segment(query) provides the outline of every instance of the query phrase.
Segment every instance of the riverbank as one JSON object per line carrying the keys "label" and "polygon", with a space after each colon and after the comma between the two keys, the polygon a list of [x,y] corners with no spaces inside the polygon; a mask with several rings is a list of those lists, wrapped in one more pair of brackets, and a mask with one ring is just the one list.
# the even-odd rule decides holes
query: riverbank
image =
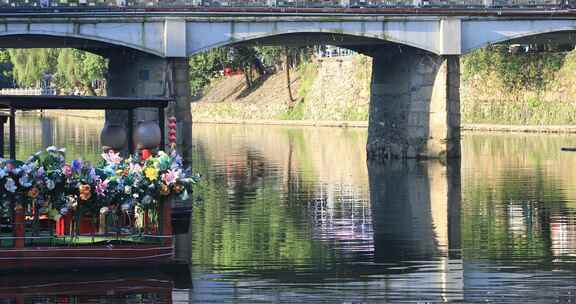
{"label": "riverbank", "polygon": [[[213,119],[194,119],[192,124],[210,124],[233,125],[266,125],[289,126],[329,127],[352,128],[368,128],[368,121],[323,121],[301,120],[253,120],[223,119],[219,120]],[[576,133],[576,125],[547,125],[535,126],[513,125],[483,124],[461,124],[461,131],[484,132],[501,132],[524,133]]]}
{"label": "riverbank", "polygon": [[242,75],[224,76],[213,80],[210,84],[192,105],[192,116],[198,119],[235,120],[298,120],[321,121],[364,121],[368,119],[370,92],[371,69],[372,61],[370,57],[358,55],[338,58],[318,58],[290,70],[291,80],[290,93],[287,89],[285,71],[281,71],[263,76],[250,88],[247,87]]}
{"label": "riverbank", "polygon": [[81,118],[86,119],[105,119],[105,111],[101,110],[45,110],[41,112],[37,111],[38,113],[42,113],[47,116],[64,116]]}
{"label": "riverbank", "polygon": [[[314,127],[362,128],[368,128],[368,121],[334,121],[324,120],[320,121],[312,120],[276,120],[254,119],[212,119],[202,118],[198,119],[193,117],[193,124],[212,124],[235,125],[260,125],[264,126],[268,125],[285,126]],[[461,125],[461,131],[484,132],[502,132],[525,133],[572,133],[576,134],[576,125],[541,125],[537,126],[531,125],[511,125],[489,124],[476,124],[466,123]],[[66,116],[87,119],[104,119],[104,111],[76,111],[50,110],[43,113],[47,116]]]}

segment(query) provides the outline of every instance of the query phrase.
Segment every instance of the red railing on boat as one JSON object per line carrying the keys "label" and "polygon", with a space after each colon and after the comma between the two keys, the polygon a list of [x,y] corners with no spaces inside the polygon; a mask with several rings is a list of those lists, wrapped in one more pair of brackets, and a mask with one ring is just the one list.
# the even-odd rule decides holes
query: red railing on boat
{"label": "red railing on boat", "polygon": [[171,218],[171,203],[167,202],[162,205],[162,220],[158,222],[156,226],[150,227],[150,220],[146,221],[147,215],[143,218],[149,229],[136,233],[125,233],[121,232],[109,233],[100,233],[92,231],[88,234],[75,233],[68,229],[64,234],[59,235],[55,233],[56,223],[52,223],[50,230],[50,235],[27,235],[25,215],[23,210],[16,208],[14,215],[12,235],[8,236],[0,236],[0,270],[31,269],[29,268],[96,267],[117,265],[124,266],[147,264],[168,263],[173,260],[174,252]]}

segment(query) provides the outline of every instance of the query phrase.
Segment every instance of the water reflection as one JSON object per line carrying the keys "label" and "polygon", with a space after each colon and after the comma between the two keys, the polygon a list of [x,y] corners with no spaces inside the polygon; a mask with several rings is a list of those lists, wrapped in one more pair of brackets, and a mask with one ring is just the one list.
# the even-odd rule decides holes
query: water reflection
{"label": "water reflection", "polygon": [[54,273],[49,271],[32,273],[14,273],[0,275],[0,303],[101,303],[173,303],[174,298],[181,300],[190,301],[188,289],[192,286],[189,268],[184,267],[177,267],[158,269],[97,269]]}
{"label": "water reflection", "polygon": [[376,261],[390,261],[424,259],[436,256],[447,256],[450,251],[453,256],[457,256],[460,248],[460,205],[461,201],[460,188],[460,162],[456,160],[449,162],[447,166],[435,161],[424,162],[410,161],[394,161],[383,164],[369,162],[368,169],[370,180],[370,199],[373,211],[373,219]]}
{"label": "water reflection", "polygon": [[[421,302],[576,302],[573,284],[576,273],[576,154],[559,152],[561,146],[576,146],[576,136],[495,135],[466,134],[462,140],[462,163],[412,162],[365,163],[365,130],[350,129],[199,125],[194,127],[193,166],[203,177],[194,194],[195,199],[203,199],[195,204],[191,224],[182,226],[176,243],[178,256],[193,261],[192,283],[172,290],[172,301],[209,303],[304,302],[342,303]],[[101,128],[101,121],[92,122],[63,118],[43,122],[37,117],[24,117],[27,126],[18,130],[22,135],[18,155],[26,155],[53,140],[54,145],[67,145],[70,157],[85,154],[96,159],[99,151],[97,134]],[[116,301],[102,293],[100,302],[109,303]],[[139,279],[155,276],[144,273]]]}
{"label": "water reflection", "polygon": [[[57,118],[53,116],[42,116],[35,114],[30,114],[26,113],[17,117],[17,128],[16,132],[17,146],[17,159],[24,159],[39,150],[52,145],[66,148],[68,160],[81,157],[91,161],[97,160],[101,152],[99,135],[103,125],[103,121],[98,119],[89,119],[67,116],[62,116]],[[8,134],[5,134],[5,143],[8,144]]]}
{"label": "water reflection", "polygon": [[410,163],[366,164],[363,150],[364,130],[357,130],[238,126],[200,126],[195,128],[196,168],[206,173],[201,191],[205,201],[194,209],[193,240],[193,258],[195,269],[194,299],[200,302],[237,302],[241,303],[286,301],[331,302],[395,301],[401,298],[440,300],[461,299],[463,282],[462,261],[459,256],[460,167],[458,162],[448,166],[438,163],[414,162]]}

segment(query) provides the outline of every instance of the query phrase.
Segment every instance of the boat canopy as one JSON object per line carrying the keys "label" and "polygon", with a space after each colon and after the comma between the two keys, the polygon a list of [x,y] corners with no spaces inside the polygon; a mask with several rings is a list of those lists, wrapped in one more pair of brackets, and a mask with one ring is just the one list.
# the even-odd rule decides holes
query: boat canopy
{"label": "boat canopy", "polygon": [[[16,119],[15,112],[18,110],[48,110],[52,109],[67,110],[127,110],[128,132],[128,138],[132,138],[134,123],[134,115],[133,110],[139,108],[158,108],[158,120],[161,131],[161,146],[165,146],[165,109],[173,99],[161,97],[111,97],[89,96],[76,96],[40,95],[36,96],[32,95],[0,95],[0,158],[4,158],[4,125],[8,119],[10,121],[9,136],[9,155],[10,159],[16,159]],[[134,153],[134,145],[130,139],[128,142],[128,149],[130,153]]]}
{"label": "boat canopy", "polygon": [[158,97],[147,97],[143,98],[127,97],[111,97],[89,96],[60,96],[56,95],[42,96],[20,95],[0,95],[0,109],[31,110],[59,109],[64,110],[127,110],[139,108],[166,108],[173,99]]}

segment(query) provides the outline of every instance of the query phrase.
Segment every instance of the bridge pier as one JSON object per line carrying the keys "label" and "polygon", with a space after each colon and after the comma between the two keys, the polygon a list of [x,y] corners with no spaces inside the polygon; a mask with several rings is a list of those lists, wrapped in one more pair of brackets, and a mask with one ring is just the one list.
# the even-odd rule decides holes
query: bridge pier
{"label": "bridge pier", "polygon": [[388,49],[374,57],[372,77],[367,151],[369,159],[414,158],[455,158],[460,156],[460,109],[459,86],[459,56],[441,56],[408,47],[397,47]]}
{"label": "bridge pier", "polygon": [[[108,96],[127,97],[171,97],[177,101],[167,109],[166,116],[176,116],[178,123],[178,134],[179,138],[178,149],[184,159],[189,160],[191,153],[191,123],[190,100],[190,89],[188,79],[188,64],[186,58],[162,58],[137,52],[116,52],[109,54],[109,71],[107,92]],[[106,111],[106,121],[120,124],[128,127],[127,113],[123,111]],[[147,120],[157,121],[157,109],[137,109],[135,113],[135,128],[138,121]]]}

